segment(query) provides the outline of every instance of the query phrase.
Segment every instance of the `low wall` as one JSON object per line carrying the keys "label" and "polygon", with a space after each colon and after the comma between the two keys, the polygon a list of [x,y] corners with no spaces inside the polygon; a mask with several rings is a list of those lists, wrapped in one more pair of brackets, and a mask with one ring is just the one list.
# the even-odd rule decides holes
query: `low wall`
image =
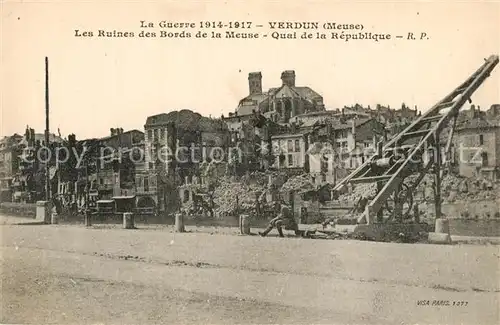
{"label": "low wall", "polygon": [[[441,207],[442,212],[448,219],[465,219],[466,217],[470,219],[498,219],[500,215],[500,200],[478,200],[474,201],[458,201],[451,203],[443,203]],[[329,203],[328,205],[320,206],[320,210],[323,214],[335,216],[340,216],[349,212],[350,209],[354,206],[355,202],[342,201],[342,202]],[[435,212],[435,205],[431,202],[423,203],[425,202],[416,202],[419,206],[419,210],[424,212],[430,216],[434,216]]]}
{"label": "low wall", "polygon": [[36,216],[36,204],[34,203],[20,203],[6,202],[2,202],[4,203],[0,203],[0,212],[14,216],[28,217],[32,217],[35,218]]}
{"label": "low wall", "polygon": [[[228,227],[239,227],[239,217],[233,216],[226,216],[228,217],[214,219],[208,218],[202,218],[184,217],[184,223],[187,226]],[[139,224],[157,224],[174,225],[174,216],[164,216],[160,215],[156,216],[150,215],[135,215],[134,221]],[[112,215],[93,215],[91,220],[93,224],[121,224],[123,221],[123,214],[114,214]],[[84,215],[63,215],[63,214],[59,216],[59,222],[66,224],[80,224],[84,222]],[[254,218],[251,218],[251,223],[252,227],[266,227],[270,220],[258,220]]]}
{"label": "low wall", "polygon": [[[451,203],[443,203],[441,209],[443,214],[450,219],[463,219],[467,218],[474,219],[491,219],[497,218],[500,214],[500,201],[496,200],[479,200],[477,201],[459,201]],[[430,215],[434,215],[434,203],[421,204],[418,205],[422,211],[426,211]]]}

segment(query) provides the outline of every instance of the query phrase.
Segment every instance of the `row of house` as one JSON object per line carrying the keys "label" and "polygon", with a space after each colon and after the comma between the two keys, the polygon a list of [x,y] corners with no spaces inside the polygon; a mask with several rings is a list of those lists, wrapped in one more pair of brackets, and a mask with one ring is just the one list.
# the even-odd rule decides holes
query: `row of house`
{"label": "row of house", "polygon": [[[262,91],[262,72],[253,72],[248,75],[249,93],[239,101],[234,112],[220,119],[208,118],[189,110],[174,111],[147,117],[143,129],[125,131],[120,128],[111,128],[108,137],[75,141],[75,137],[65,140],[51,134],[51,142],[60,145],[106,147],[108,151],[98,156],[93,164],[68,178],[61,166],[51,166],[52,192],[64,195],[70,193],[71,201],[81,202],[85,193],[90,191],[96,199],[111,199],[121,197],[133,197],[138,207],[153,207],[160,211],[167,211],[176,206],[179,196],[178,185],[195,179],[203,182],[202,165],[222,155],[226,164],[225,170],[235,174],[253,170],[277,169],[294,173],[309,173],[316,183],[336,183],[372,155],[379,141],[385,141],[420,116],[417,108],[412,109],[403,104],[399,110],[379,105],[374,109],[357,104],[339,109],[327,110],[320,94],[307,86],[296,86],[296,71],[288,70],[281,73],[281,86]],[[500,160],[499,105],[493,105],[489,110],[483,111],[473,106],[460,114],[453,148],[459,148],[461,144],[480,149],[480,159],[459,159],[457,164],[458,170],[464,176],[486,177],[496,179]],[[19,159],[33,143],[43,141],[43,135],[39,134],[32,136],[34,131],[28,128],[26,134],[6,137],[0,141],[0,178],[4,194],[28,168],[19,164]],[[173,157],[181,148],[193,148],[179,155]],[[236,149],[238,156],[229,154]]]}
{"label": "row of house", "polygon": [[473,105],[467,110],[461,112],[458,119],[456,128],[457,130],[454,138],[455,158],[457,162],[458,170],[459,174],[466,177],[470,177],[483,178],[491,180],[498,180],[499,176],[500,158],[500,104],[496,104],[491,106],[488,110],[482,111],[480,107],[476,107]]}

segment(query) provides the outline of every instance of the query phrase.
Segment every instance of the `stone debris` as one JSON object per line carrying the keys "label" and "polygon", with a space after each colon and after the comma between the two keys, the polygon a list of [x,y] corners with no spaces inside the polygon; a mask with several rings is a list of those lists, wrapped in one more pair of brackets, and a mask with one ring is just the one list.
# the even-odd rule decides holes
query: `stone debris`
{"label": "stone debris", "polygon": [[345,190],[344,193],[339,196],[339,201],[344,201],[351,202],[359,200],[360,197],[364,197],[373,198],[376,194],[376,184],[374,183],[367,183],[365,184],[356,184],[358,185],[352,187],[352,192],[348,189]]}
{"label": "stone debris", "polygon": [[[313,191],[320,189],[312,181],[311,176],[307,174],[287,177],[285,173],[276,171],[258,172],[249,173],[240,177],[223,176],[218,173],[210,173],[210,166],[205,166],[203,176],[206,186],[210,179],[216,183],[213,194],[214,217],[221,218],[231,215],[244,214],[255,215],[257,211],[257,201],[261,213],[272,210],[275,202],[268,202],[268,200],[281,200],[277,194],[281,192],[281,199],[285,198],[288,193],[295,192]],[[467,202],[481,200],[494,200],[500,198],[498,189],[493,182],[471,178],[466,178],[448,174],[442,178],[442,199],[443,203]],[[373,199],[377,192],[375,183],[348,185],[339,193],[338,200],[340,204],[352,205],[362,197]],[[414,201],[425,205],[433,204],[434,196],[434,178],[433,174],[427,174],[422,180],[416,190],[412,191]],[[202,189],[200,184],[192,184],[188,186],[200,187],[196,192],[201,195],[205,203],[209,203],[210,193],[203,195],[206,191]],[[192,202],[183,204],[185,209],[193,211],[196,205]],[[418,176],[414,175],[406,179],[411,183]],[[422,218],[425,219],[426,209],[421,209]],[[357,215],[355,214],[345,219],[357,219]]]}
{"label": "stone debris", "polygon": [[[445,175],[442,180],[441,185],[441,196],[444,201],[451,203],[459,201],[476,200],[492,200],[499,197],[498,189],[495,188],[495,184],[490,181],[484,180],[479,180],[475,178],[467,178],[450,175]],[[340,195],[338,200],[352,202],[358,200],[361,196],[373,198],[376,193],[376,183],[369,183],[367,184],[358,184],[352,188],[352,193],[347,192]],[[417,188],[413,193],[414,198],[424,201],[434,201],[434,190],[433,186],[434,182],[433,175],[427,174],[422,180]],[[416,176],[410,176],[409,179],[410,182],[414,180]]]}
{"label": "stone debris", "polygon": [[240,213],[253,213],[256,208],[256,197],[259,197],[266,189],[266,184],[260,184],[257,182],[253,183],[249,183],[248,180],[239,182],[232,181],[228,178],[223,178],[218,184],[214,192],[215,213],[217,216],[221,216],[235,214],[237,210]]}
{"label": "stone debris", "polygon": [[314,190],[315,188],[311,180],[310,176],[306,174],[301,175],[289,178],[283,185],[280,190],[281,192],[300,191]]}

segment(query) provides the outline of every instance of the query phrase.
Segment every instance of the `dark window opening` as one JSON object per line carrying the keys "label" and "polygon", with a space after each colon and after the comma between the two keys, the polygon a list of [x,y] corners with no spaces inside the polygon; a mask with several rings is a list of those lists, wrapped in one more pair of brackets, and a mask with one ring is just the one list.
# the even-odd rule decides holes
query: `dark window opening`
{"label": "dark window opening", "polygon": [[482,165],[484,166],[488,166],[488,154],[485,152],[484,151],[481,155],[482,159]]}

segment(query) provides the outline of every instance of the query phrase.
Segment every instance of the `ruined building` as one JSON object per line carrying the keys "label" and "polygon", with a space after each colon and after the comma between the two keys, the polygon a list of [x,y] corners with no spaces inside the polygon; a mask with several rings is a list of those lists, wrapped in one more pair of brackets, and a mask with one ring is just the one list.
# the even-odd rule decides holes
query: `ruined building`
{"label": "ruined building", "polygon": [[281,86],[272,88],[267,91],[263,91],[262,86],[262,72],[253,72],[248,74],[249,94],[240,100],[235,113],[230,113],[228,117],[224,119],[230,130],[236,130],[240,128],[242,122],[248,121],[254,111],[259,113],[274,122],[283,124],[289,122],[290,118],[305,113],[325,110],[322,96],[308,86],[296,86],[296,72],[292,70],[282,71],[281,78]]}

